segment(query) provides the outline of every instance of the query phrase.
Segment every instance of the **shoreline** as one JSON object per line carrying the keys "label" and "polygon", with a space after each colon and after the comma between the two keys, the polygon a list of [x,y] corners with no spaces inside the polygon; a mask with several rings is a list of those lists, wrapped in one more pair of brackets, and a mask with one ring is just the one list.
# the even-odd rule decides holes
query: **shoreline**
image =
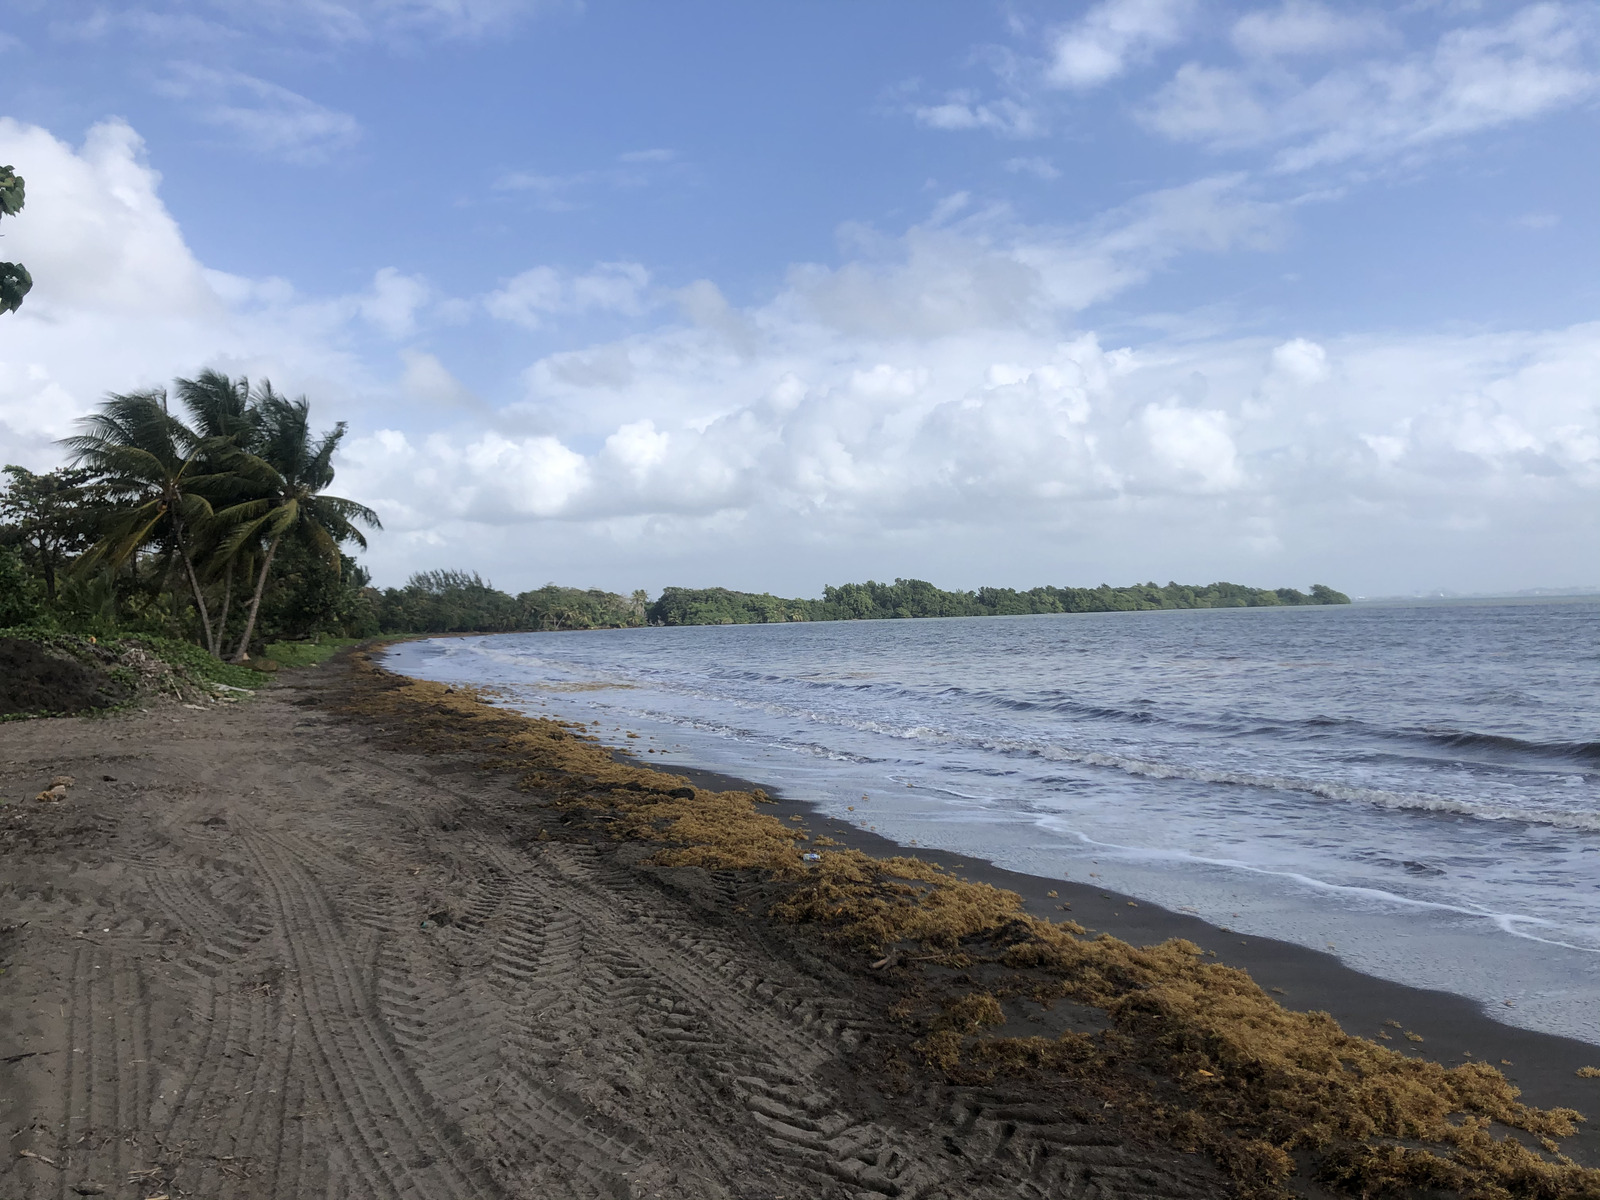
{"label": "shoreline", "polygon": [[[1346,1031],[1411,1057],[1455,1066],[1475,1061],[1488,1062],[1521,1090],[1523,1102],[1542,1108],[1565,1107],[1578,1110],[1587,1120],[1563,1149],[1584,1166],[1600,1166],[1600,1080],[1578,1077],[1578,1067],[1600,1064],[1600,1045],[1509,1025],[1494,1019],[1473,999],[1448,992],[1416,988],[1363,973],[1340,962],[1335,955],[1276,939],[1242,935],[1199,918],[1088,884],[1013,871],[968,855],[901,843],[824,814],[819,806],[736,776],[693,765],[641,760],[626,748],[605,747],[620,763],[683,777],[694,786],[711,790],[764,791],[774,802],[770,809],[787,823],[796,816],[806,831],[877,858],[908,855],[938,862],[958,876],[1017,893],[1029,914],[1054,921],[1075,920],[1093,934],[1104,933],[1141,947],[1181,937],[1215,953],[1216,963],[1243,969],[1282,1006],[1296,1012],[1326,1011]],[[1048,1033],[1045,1021],[1035,1030],[1008,1031]],[[1421,1043],[1405,1039],[1407,1030],[1420,1036]]]}
{"label": "shoreline", "polygon": [[[124,1178],[170,1194],[437,1196],[584,1194],[727,1200],[920,1194],[987,1200],[1083,1192],[1205,1200],[1244,1195],[1315,1198],[1422,1180],[1452,1180],[1444,1196],[1519,1176],[1560,1195],[1600,1196],[1590,1131],[1514,1102],[1500,1076],[1403,1058],[1276,1005],[1250,981],[1176,946],[1150,951],[1084,938],[1031,916],[1074,917],[1139,941],[1174,932],[1163,913],[956,856],[884,862],[843,843],[894,856],[896,843],[831,822],[793,799],[767,804],[729,777],[614,752],[573,723],[523,716],[474,693],[387,672],[357,652],[282,675],[245,704],[168,705],[100,720],[25,721],[0,728],[0,837],[11,923],[0,928],[0,1138],[17,1149],[0,1178],[20,1200],[105,1191]],[[837,843],[819,864],[799,860],[825,836]]]}

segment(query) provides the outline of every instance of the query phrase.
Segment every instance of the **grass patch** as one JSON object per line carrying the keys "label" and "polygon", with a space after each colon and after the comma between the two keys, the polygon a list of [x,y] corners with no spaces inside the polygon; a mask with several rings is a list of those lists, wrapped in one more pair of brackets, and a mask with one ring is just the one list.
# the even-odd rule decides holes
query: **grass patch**
{"label": "grass patch", "polygon": [[[656,843],[658,864],[759,871],[780,887],[772,918],[810,926],[865,969],[872,955],[904,991],[896,1011],[919,1037],[913,1046],[926,1068],[968,1086],[1009,1074],[1067,1081],[1117,1107],[1142,1132],[1212,1156],[1249,1197],[1287,1197],[1299,1158],[1327,1188],[1352,1197],[1447,1192],[1476,1200],[1600,1200],[1600,1170],[1579,1167],[1559,1151],[1583,1118],[1573,1110],[1526,1107],[1506,1077],[1482,1062],[1453,1067],[1412,1057],[1343,1031],[1329,1015],[1286,1010],[1241,970],[1205,962],[1198,947],[1181,939],[1143,948],[1027,914],[1015,893],[965,881],[925,861],[829,848],[816,863],[803,860],[808,836],[763,808],[764,794],[696,789],[677,776],[618,761],[580,726],[494,708],[486,694],[388,675],[357,653],[355,711],[401,722],[411,747],[477,754],[489,766],[520,771],[523,785],[614,837]],[[1096,1037],[1069,1032],[1056,1039],[998,1037],[1005,1005],[1059,1000],[1097,1006],[1111,1026]],[[1516,1129],[1538,1149],[1493,1129]],[[911,963],[943,967],[937,976]]]}
{"label": "grass patch", "polygon": [[358,644],[369,639],[351,638],[320,638],[314,641],[278,642],[265,645],[265,656],[275,661],[283,668],[296,668],[313,666],[322,663],[343,649]]}

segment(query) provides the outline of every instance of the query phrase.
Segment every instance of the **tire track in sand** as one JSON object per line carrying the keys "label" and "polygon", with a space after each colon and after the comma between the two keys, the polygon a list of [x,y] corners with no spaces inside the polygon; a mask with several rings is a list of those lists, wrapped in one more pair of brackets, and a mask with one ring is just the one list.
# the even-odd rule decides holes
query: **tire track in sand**
{"label": "tire track in sand", "polygon": [[299,990],[305,1030],[299,1038],[347,1160],[371,1197],[424,1196],[434,1200],[475,1200],[497,1194],[472,1156],[441,1131],[447,1124],[410,1072],[375,1007],[370,981],[362,978],[359,957],[348,948],[339,920],[315,880],[299,862],[287,836],[240,828],[237,836],[257,868],[258,882],[269,902]]}

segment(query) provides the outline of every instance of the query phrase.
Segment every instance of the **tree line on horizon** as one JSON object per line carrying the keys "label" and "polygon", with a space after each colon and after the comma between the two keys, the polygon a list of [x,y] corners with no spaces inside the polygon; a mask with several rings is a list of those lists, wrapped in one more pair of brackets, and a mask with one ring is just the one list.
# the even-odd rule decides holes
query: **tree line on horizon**
{"label": "tree line on horizon", "polygon": [[1299,606],[1350,603],[1350,597],[1323,584],[1313,584],[1308,594],[1293,588],[1264,589],[1226,582],[1198,585],[1146,583],[1117,588],[1104,583],[1095,588],[1043,586],[1025,590],[985,587],[970,591],[948,591],[922,580],[897,578],[892,584],[873,581],[826,586],[822,600],[786,599],[763,593],[669,587],[647,610],[652,625],[750,624],[809,621],[1027,615],[1177,609]]}

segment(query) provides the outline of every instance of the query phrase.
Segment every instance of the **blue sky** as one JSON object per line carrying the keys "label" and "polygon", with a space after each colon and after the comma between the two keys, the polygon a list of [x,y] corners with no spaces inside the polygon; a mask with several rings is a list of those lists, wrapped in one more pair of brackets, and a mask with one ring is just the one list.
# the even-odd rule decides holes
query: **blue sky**
{"label": "blue sky", "polygon": [[14,0],[0,6],[0,155],[29,179],[29,208],[0,232],[39,282],[23,311],[0,322],[0,456],[39,467],[98,396],[214,366],[310,394],[321,416],[351,422],[339,485],[386,517],[368,560],[381,583],[433,566],[475,567],[510,588],[558,580],[622,588],[715,583],[804,594],[849,577],[919,575],[950,586],[1230,578],[1271,585],[1327,580],[1359,593],[1600,583],[1600,138],[1600,18],[1593,4],[1420,3],[1384,6],[1113,0],[1091,5],[543,4],[504,0],[309,0],[104,5]]}

